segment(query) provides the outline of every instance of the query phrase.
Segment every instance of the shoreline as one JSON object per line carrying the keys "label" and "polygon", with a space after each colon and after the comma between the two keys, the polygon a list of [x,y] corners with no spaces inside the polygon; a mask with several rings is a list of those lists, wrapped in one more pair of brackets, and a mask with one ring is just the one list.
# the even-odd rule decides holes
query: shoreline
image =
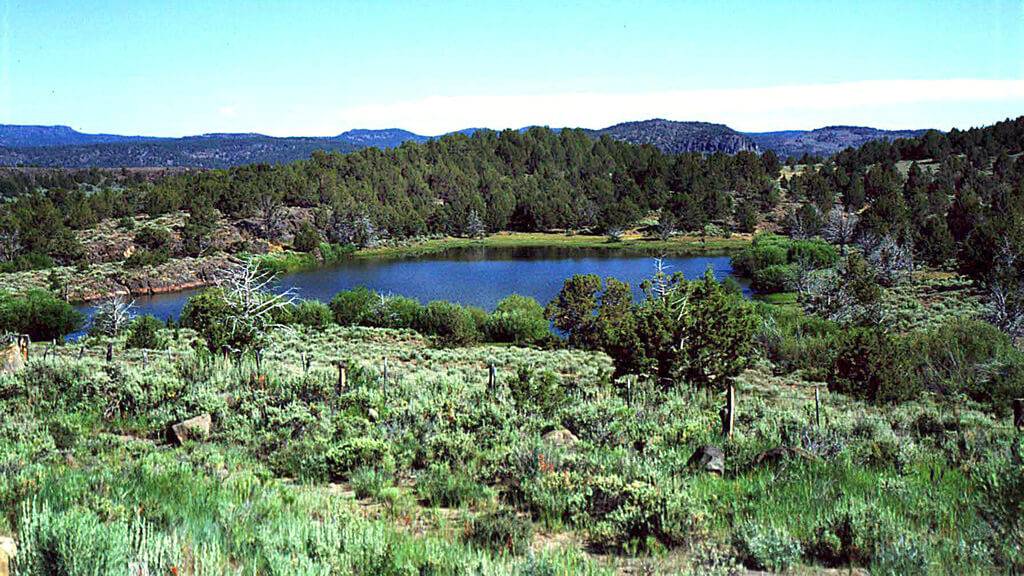
{"label": "shoreline", "polygon": [[[282,250],[253,256],[274,273],[283,275],[336,265],[350,259],[374,259],[385,260],[426,257],[454,249],[475,248],[543,248],[615,250],[635,254],[683,256],[695,256],[730,253],[748,246],[751,241],[751,235],[735,234],[729,237],[707,237],[681,235],[668,240],[651,239],[636,233],[624,235],[620,241],[610,243],[605,236],[547,233],[501,232],[479,239],[450,237],[422,239],[396,245],[356,250],[326,260],[314,254]],[[214,271],[226,261],[239,255],[219,254],[205,257],[174,259],[160,266],[134,270],[125,269],[121,262],[110,262],[93,266],[83,271],[69,266],[0,275],[0,289],[16,292],[39,288],[56,292],[74,306],[86,305],[116,295],[143,297],[208,287],[214,283]],[[60,280],[61,287],[55,290],[51,281],[55,274]]]}

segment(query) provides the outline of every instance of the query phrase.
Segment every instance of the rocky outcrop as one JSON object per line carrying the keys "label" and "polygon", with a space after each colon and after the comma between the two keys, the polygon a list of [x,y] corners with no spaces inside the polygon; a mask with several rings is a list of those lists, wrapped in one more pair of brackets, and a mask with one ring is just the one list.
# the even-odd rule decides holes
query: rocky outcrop
{"label": "rocky outcrop", "polygon": [[116,270],[107,275],[78,278],[69,283],[66,293],[69,301],[78,302],[89,302],[106,298],[116,295],[133,296],[147,296],[210,286],[215,283],[218,271],[228,265],[232,260],[230,256],[221,255],[199,258],[185,258],[172,260],[159,266],[134,270]]}
{"label": "rocky outcrop", "polygon": [[579,440],[572,432],[566,429],[558,429],[547,433],[541,438],[548,444],[565,448],[573,448],[578,444]]}
{"label": "rocky outcrop", "polygon": [[11,565],[17,553],[17,547],[14,539],[6,536],[0,536],[0,576],[9,576],[11,572]]}

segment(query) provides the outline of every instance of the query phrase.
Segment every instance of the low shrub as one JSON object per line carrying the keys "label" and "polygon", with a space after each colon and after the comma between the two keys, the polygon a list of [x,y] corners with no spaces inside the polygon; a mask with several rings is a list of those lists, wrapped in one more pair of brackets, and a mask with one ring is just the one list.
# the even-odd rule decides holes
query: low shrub
{"label": "low shrub", "polygon": [[129,327],[127,339],[125,344],[126,348],[147,349],[156,350],[166,348],[167,344],[165,339],[160,335],[160,330],[164,328],[165,324],[151,315],[144,315],[134,319]]}
{"label": "low shrub", "polygon": [[339,292],[333,297],[329,305],[334,317],[335,322],[343,326],[363,325],[370,316],[377,300],[378,296],[366,287],[359,287]]}
{"label": "low shrub", "polygon": [[734,538],[736,548],[751,568],[783,572],[798,562],[802,553],[800,542],[791,537],[786,530],[780,527],[770,526],[754,523],[750,523],[741,526],[737,529]]}
{"label": "low shrub", "polygon": [[467,472],[462,469],[451,470],[446,466],[435,464],[418,474],[416,481],[416,491],[423,500],[432,506],[455,507],[475,503],[489,496],[489,489],[476,481]]}
{"label": "low shrub", "polygon": [[498,510],[474,516],[468,524],[465,535],[467,541],[479,547],[497,552],[505,552],[518,555],[528,551],[533,534],[533,528],[531,522],[527,519],[519,517],[512,509],[503,508]]}
{"label": "low shrub", "polygon": [[294,307],[291,311],[291,323],[314,328],[323,328],[328,326],[333,322],[334,317],[329,306],[321,302],[314,300],[304,300]]}
{"label": "low shrub", "polygon": [[451,345],[467,345],[478,341],[480,336],[473,313],[465,307],[445,301],[432,301],[419,312],[415,324],[416,329],[425,334],[435,336],[443,343]]}
{"label": "low shrub", "polygon": [[356,437],[344,441],[328,450],[326,456],[330,474],[332,478],[348,478],[355,471],[361,468],[370,468],[384,472],[392,472],[395,468],[395,459],[391,452],[389,444],[385,441],[366,437]]}
{"label": "low shrub", "polygon": [[392,476],[387,472],[370,467],[361,467],[352,472],[349,481],[352,488],[357,498],[378,498],[384,489],[392,486]]}
{"label": "low shrub", "polygon": [[753,274],[751,286],[754,290],[764,293],[774,293],[790,291],[794,289],[796,285],[798,272],[796,266],[791,264],[781,264],[769,266],[758,270]]}
{"label": "low shrub", "polygon": [[33,340],[50,340],[60,338],[81,328],[86,318],[67,302],[56,297],[48,291],[35,289],[18,296],[0,292],[0,333],[28,334]]}
{"label": "low shrub", "polygon": [[489,340],[497,342],[509,342],[521,345],[533,344],[546,338],[549,334],[549,321],[545,318],[543,307],[533,298],[513,294],[500,301],[494,311],[486,321],[484,331]]}

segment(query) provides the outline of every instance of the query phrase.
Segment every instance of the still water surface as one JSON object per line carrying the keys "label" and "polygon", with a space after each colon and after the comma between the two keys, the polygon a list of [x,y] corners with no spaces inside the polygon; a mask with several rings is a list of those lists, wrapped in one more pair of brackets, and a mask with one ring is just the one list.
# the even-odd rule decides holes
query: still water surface
{"label": "still water surface", "polygon": [[[478,248],[455,249],[425,257],[383,260],[353,259],[333,266],[289,274],[278,281],[277,290],[293,289],[300,298],[328,302],[338,291],[362,285],[379,292],[411,297],[423,302],[442,299],[492,310],[501,299],[512,293],[533,297],[543,305],[556,296],[565,280],[575,274],[596,274],[602,277],[614,277],[630,283],[639,298],[639,283],[654,273],[654,259],[649,256],[604,249],[524,248]],[[729,256],[666,257],[669,272],[682,271],[687,278],[698,278],[709,266],[719,280],[732,273]],[[187,299],[199,290],[189,290],[136,299],[136,314],[152,314],[158,318],[178,317]],[[91,306],[82,306],[80,310],[91,315]],[[745,293],[750,293],[747,284],[742,281]]]}

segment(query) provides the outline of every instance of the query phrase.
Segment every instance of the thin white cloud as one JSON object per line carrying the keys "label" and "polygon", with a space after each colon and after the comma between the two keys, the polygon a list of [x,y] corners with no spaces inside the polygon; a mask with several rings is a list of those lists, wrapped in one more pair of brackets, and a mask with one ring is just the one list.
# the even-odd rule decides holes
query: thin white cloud
{"label": "thin white cloud", "polygon": [[724,123],[742,131],[763,131],[785,129],[807,129],[832,124],[864,124],[883,128],[952,127],[988,123],[1006,116],[1024,113],[1024,80],[976,79],[950,79],[942,80],[887,80],[753,88],[673,91],[645,93],[573,93],[509,96],[436,96],[416,100],[352,107],[310,118],[301,113],[281,117],[271,131],[278,134],[334,134],[349,128],[382,128],[399,127],[425,134],[438,134],[467,127],[516,128],[528,125],[568,126],[598,128],[625,121],[659,117],[677,120],[697,120]]}

